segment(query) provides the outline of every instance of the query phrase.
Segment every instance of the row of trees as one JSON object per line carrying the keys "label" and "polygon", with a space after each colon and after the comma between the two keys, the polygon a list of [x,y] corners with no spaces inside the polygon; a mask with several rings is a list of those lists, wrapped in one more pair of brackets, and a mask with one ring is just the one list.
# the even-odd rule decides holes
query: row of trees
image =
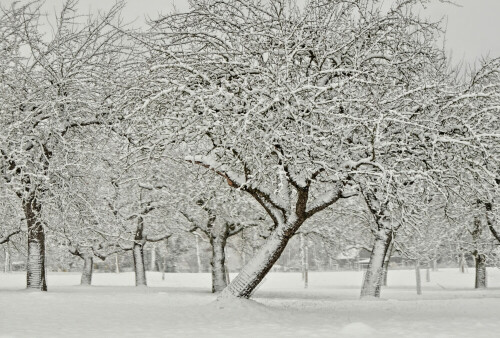
{"label": "row of trees", "polygon": [[[460,243],[458,250],[472,252],[482,272],[487,258],[496,255],[491,237],[499,241],[498,212],[500,104],[499,60],[485,60],[477,70],[454,70],[437,44],[441,35],[440,24],[420,18],[417,13],[424,0],[397,0],[389,7],[372,0],[311,0],[304,5],[284,0],[192,1],[190,12],[169,14],[150,22],[148,30],[133,30],[122,23],[119,14],[123,4],[117,4],[108,13],[82,17],[76,13],[76,1],[69,0],[53,24],[51,34],[46,31],[38,2],[4,8],[0,20],[0,165],[3,204],[13,206],[1,227],[7,241],[22,228],[27,234],[27,287],[45,290],[45,234],[86,262],[86,276],[90,275],[93,257],[104,259],[117,252],[132,250],[136,269],[136,285],[145,285],[144,248],[147,243],[162,241],[175,233],[194,232],[208,239],[212,248],[213,291],[224,297],[249,297],[283,252],[293,235],[312,232],[334,244],[345,238],[359,246],[365,239],[359,233],[370,230],[371,258],[360,295],[378,297],[385,263],[392,246],[414,260],[436,260],[435,239],[441,244]],[[255,251],[229,286],[224,269],[226,239],[253,227]],[[465,236],[469,230],[472,240],[452,236]]]}

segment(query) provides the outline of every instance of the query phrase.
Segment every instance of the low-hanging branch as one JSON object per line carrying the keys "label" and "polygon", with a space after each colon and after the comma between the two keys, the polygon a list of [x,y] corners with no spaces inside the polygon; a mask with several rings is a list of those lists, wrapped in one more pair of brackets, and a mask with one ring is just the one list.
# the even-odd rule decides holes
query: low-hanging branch
{"label": "low-hanging branch", "polygon": [[0,244],[5,244],[3,243],[9,242],[11,237],[21,232],[21,229],[19,228],[10,232],[4,236],[2,237],[0,237]]}

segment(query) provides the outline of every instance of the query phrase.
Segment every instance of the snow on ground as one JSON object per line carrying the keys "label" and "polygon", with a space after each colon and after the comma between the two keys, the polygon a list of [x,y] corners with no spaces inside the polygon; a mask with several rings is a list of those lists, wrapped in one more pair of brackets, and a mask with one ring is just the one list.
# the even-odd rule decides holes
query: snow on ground
{"label": "snow on ground", "polygon": [[414,287],[414,272],[410,270],[389,271],[389,286],[383,289],[381,300],[358,300],[363,272],[310,272],[309,288],[305,290],[299,273],[271,273],[256,293],[253,301],[214,302],[215,296],[210,293],[210,274],[168,274],[163,282],[160,273],[148,273],[149,288],[135,288],[133,273],[109,274],[94,274],[93,287],[79,287],[79,274],[69,273],[48,273],[48,293],[24,291],[25,275],[20,273],[0,274],[0,337],[248,337],[464,337],[498,337],[500,330],[500,269],[489,269],[489,290],[473,290],[474,280],[473,269],[464,275],[456,269],[443,269],[431,273],[432,282],[423,282],[423,296],[417,296]]}

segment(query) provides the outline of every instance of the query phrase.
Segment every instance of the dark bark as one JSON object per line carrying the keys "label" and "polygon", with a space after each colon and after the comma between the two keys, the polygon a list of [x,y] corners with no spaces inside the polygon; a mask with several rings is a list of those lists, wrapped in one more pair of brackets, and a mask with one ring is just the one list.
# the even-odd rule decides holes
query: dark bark
{"label": "dark bark", "polygon": [[28,250],[27,265],[27,289],[37,289],[43,291],[47,291],[45,265],[45,237],[43,224],[41,220],[41,205],[32,193],[27,199],[23,201],[23,207],[25,216],[27,223]]}
{"label": "dark bark", "polygon": [[21,230],[20,229],[16,229],[7,234],[3,237],[0,237],[0,244],[8,243],[9,242],[11,237],[19,233],[20,233]]}
{"label": "dark bark", "polygon": [[[228,286],[221,293],[219,298],[227,298],[234,297],[249,298],[255,289],[279,258],[290,239],[307,219],[330,206],[342,198],[347,198],[355,195],[355,193],[344,194],[343,189],[351,178],[347,176],[342,180],[337,181],[330,191],[309,207],[308,202],[311,185],[324,170],[323,168],[317,170],[301,184],[294,180],[293,175],[289,172],[288,167],[279,161],[287,175],[287,183],[294,188],[297,194],[294,208],[283,205],[265,190],[261,190],[254,186],[245,184],[233,178],[231,174],[218,168],[211,163],[206,163],[204,159],[198,160],[193,158],[188,161],[202,166],[225,178],[229,186],[249,194],[261,205],[273,222],[273,227],[271,234],[267,237],[266,241]],[[244,164],[246,177],[252,176],[249,167]],[[280,159],[280,146],[275,144],[276,153]]]}
{"label": "dark bark", "polygon": [[488,202],[486,203],[485,204],[485,208],[486,220],[489,229],[494,238],[499,242],[500,242],[500,234],[497,230],[497,224],[495,216],[493,210],[493,204],[492,202]]}

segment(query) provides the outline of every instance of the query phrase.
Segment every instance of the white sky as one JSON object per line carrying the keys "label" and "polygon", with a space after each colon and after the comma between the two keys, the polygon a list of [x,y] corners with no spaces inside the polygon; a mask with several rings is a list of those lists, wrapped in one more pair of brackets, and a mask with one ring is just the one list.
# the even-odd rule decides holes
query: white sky
{"label": "white sky", "polygon": [[[437,3],[428,7],[424,12],[434,19],[445,18],[447,25],[446,45],[454,62],[465,61],[472,62],[481,56],[500,57],[500,0],[454,0],[459,6]],[[154,19],[159,12],[167,13],[172,10],[174,4],[180,11],[188,9],[187,0],[128,0],[123,14],[127,21],[135,19],[141,22],[146,15]],[[99,9],[107,9],[114,4],[115,0],[80,0],[79,7],[83,13]],[[56,9],[61,7],[64,0],[45,0],[45,8],[47,12],[52,12]],[[0,0],[0,4],[7,6],[14,0]],[[392,0],[385,0],[386,4]],[[306,0],[298,0],[302,2]]]}

